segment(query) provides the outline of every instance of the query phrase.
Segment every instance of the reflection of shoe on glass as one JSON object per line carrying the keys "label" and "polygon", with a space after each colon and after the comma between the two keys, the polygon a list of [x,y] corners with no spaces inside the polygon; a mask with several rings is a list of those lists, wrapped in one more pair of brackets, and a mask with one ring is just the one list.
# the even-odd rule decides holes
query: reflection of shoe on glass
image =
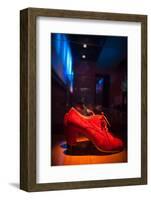
{"label": "reflection of shoe on glass", "polygon": [[80,113],[74,108],[72,107],[69,111],[69,112],[65,114],[64,118],[65,134],[67,140],[67,144],[72,147],[72,146],[76,146],[76,140],[78,135],[81,134],[87,137],[96,147],[99,151],[106,152],[117,152],[122,150],[124,146],[122,141],[118,138],[114,136],[108,131],[106,119],[103,113],[100,115],[85,116]]}

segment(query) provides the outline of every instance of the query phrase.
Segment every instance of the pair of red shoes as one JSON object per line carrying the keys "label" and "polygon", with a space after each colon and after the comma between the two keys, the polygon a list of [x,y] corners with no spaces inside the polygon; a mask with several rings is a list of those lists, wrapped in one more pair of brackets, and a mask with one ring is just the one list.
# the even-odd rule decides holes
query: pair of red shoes
{"label": "pair of red shoes", "polygon": [[87,137],[96,147],[99,151],[106,152],[117,152],[122,150],[124,146],[122,140],[112,135],[108,130],[107,125],[107,121],[104,115],[104,114],[99,115],[85,116],[80,113],[74,108],[72,107],[69,111],[69,112],[65,114],[64,119],[65,133],[67,141],[67,144],[72,147],[72,146],[76,146],[77,141],[76,140],[79,134],[81,134]]}

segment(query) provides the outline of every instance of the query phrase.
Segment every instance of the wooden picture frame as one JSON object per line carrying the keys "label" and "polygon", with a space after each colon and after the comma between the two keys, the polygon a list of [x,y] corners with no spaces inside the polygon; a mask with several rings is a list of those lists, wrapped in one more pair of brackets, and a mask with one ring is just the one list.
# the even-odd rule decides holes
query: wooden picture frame
{"label": "wooden picture frame", "polygon": [[[28,8],[20,11],[20,17],[20,189],[31,192],[34,191],[59,190],[72,189],[90,188],[94,188],[114,186],[136,185],[147,184],[147,16],[145,15],[126,14],[110,13],[97,12],[77,11],[47,9],[35,8]],[[86,20],[84,19],[95,20],[113,21],[128,22],[141,22],[141,177],[131,178],[118,179],[102,180],[74,181],[69,182],[47,183],[36,183],[36,19],[38,16],[51,17],[55,17],[77,19]]]}

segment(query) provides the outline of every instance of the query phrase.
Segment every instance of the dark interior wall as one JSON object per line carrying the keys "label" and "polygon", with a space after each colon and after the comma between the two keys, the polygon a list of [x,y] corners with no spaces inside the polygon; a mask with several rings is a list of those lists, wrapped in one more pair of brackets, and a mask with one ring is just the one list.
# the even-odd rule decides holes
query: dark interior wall
{"label": "dark interior wall", "polygon": [[[111,87],[112,87],[111,90],[111,95],[112,107],[118,107],[122,110],[125,105],[124,104],[123,98],[124,100],[124,95],[127,99],[127,63],[128,62],[124,61],[122,62],[121,62],[117,68],[112,74]],[[125,83],[125,89],[123,86]]]}
{"label": "dark interior wall", "polygon": [[122,103],[122,84],[123,80],[122,77],[123,75],[121,71],[116,71],[118,72],[114,72],[112,75],[111,84],[110,97],[111,103],[111,107],[113,107],[113,108],[117,106],[122,105],[123,101]]}
{"label": "dark interior wall", "polygon": [[67,90],[68,90],[62,81],[53,77],[55,76],[52,76],[52,89],[51,93],[52,99],[51,99],[52,101],[51,106],[52,128],[53,133],[58,133],[62,132],[63,128],[63,121],[64,115],[66,111],[67,99]]}
{"label": "dark interior wall", "polygon": [[91,104],[93,105],[95,101],[95,71],[96,67],[94,62],[90,62],[82,61],[80,62],[76,62],[74,69],[74,73],[75,75],[74,80],[74,84],[75,100],[76,102],[80,101],[84,101],[87,104]]}
{"label": "dark interior wall", "polygon": [[74,70],[75,75],[74,80],[74,85],[75,101],[80,101],[83,97],[85,101],[85,103],[94,105],[99,103],[95,101],[96,89],[96,77],[100,77],[99,76],[104,78],[107,85],[105,89],[106,93],[104,93],[106,101],[104,102],[104,106],[113,108],[117,106],[122,105],[123,101],[123,96],[122,85],[127,72],[121,67],[127,64],[122,63],[122,66],[120,65],[113,68],[105,68],[97,67],[95,63],[96,62],[92,62],[80,61],[75,63]]}
{"label": "dark interior wall", "polygon": [[107,69],[97,68],[97,76],[108,76],[109,78],[109,101],[108,99],[109,103],[109,107],[114,107],[122,104],[123,103],[122,100],[122,86],[124,79],[124,74],[125,74],[124,70],[121,70],[121,69],[118,65],[117,68],[111,69]]}

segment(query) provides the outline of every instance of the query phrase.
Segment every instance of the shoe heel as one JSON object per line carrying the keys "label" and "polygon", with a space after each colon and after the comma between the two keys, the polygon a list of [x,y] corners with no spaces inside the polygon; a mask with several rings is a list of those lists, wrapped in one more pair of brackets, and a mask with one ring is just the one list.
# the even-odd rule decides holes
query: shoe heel
{"label": "shoe heel", "polygon": [[65,127],[65,135],[67,143],[67,146],[71,147],[76,146],[77,142],[78,132],[77,128],[72,125],[69,125]]}

